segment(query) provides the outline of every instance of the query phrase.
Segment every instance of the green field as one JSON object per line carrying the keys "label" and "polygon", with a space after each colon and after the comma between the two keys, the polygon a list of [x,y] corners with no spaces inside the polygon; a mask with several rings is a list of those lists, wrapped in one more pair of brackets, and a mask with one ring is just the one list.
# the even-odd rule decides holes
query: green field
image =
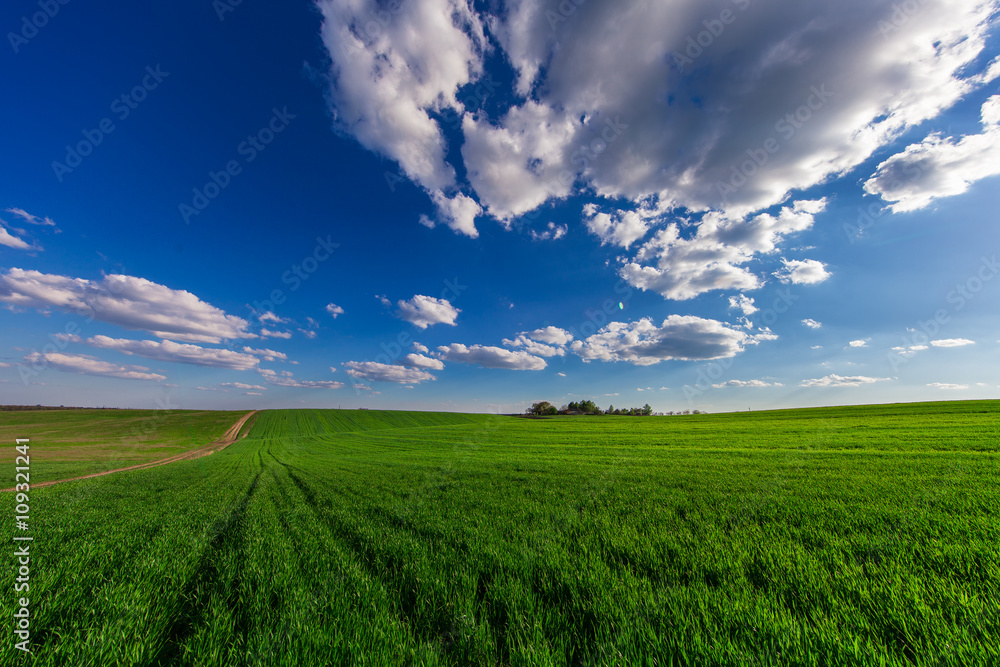
{"label": "green field", "polygon": [[17,438],[30,438],[32,450],[31,473],[35,482],[63,479],[119,468],[164,458],[208,443],[218,438],[248,411],[218,411],[67,409],[0,412],[0,442],[11,443]]}
{"label": "green field", "polygon": [[[210,457],[31,491],[33,659],[22,659],[9,639],[0,649],[0,663],[48,665],[325,665],[491,665],[964,665],[1000,663],[1000,401],[978,401],[835,408],[676,417],[573,417],[541,419],[436,413],[286,410],[261,413],[247,438]],[[14,579],[12,564],[0,571],[6,609]],[[11,545],[10,521],[0,536]]]}

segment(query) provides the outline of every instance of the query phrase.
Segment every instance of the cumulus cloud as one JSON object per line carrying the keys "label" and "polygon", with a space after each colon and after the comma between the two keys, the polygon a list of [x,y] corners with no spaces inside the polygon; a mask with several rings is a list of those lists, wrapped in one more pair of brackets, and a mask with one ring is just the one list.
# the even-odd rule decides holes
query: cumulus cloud
{"label": "cumulus cloud", "polygon": [[543,370],[547,365],[544,359],[524,351],[514,351],[492,346],[475,345],[469,346],[462,344],[455,343],[448,346],[438,346],[437,355],[442,359],[453,362],[477,364],[487,368],[517,370]]}
{"label": "cumulus cloud", "polygon": [[414,368],[433,370],[443,370],[444,364],[441,360],[415,353],[409,353],[400,361],[403,365]]}
{"label": "cumulus cloud", "polygon": [[848,343],[848,347],[853,348],[862,348],[867,347],[869,341],[862,339],[856,339],[858,340],[853,340]]}
{"label": "cumulus cloud", "polygon": [[815,215],[825,209],[826,201],[798,201],[781,209],[776,215],[761,214],[744,221],[713,212],[705,215],[692,235],[685,236],[679,224],[673,222],[659,231],[640,248],[633,259],[624,263],[620,273],[630,284],[641,289],[656,291],[668,299],[687,300],[709,291],[733,289],[752,290],[761,286],[761,279],[744,266],[758,255],[773,253],[786,236],[812,227]]}
{"label": "cumulus cloud", "polygon": [[824,281],[831,275],[826,269],[823,263],[815,260],[783,260],[783,268],[773,274],[784,284],[814,284]]}
{"label": "cumulus cloud", "polygon": [[97,281],[13,268],[0,276],[0,301],[16,307],[27,307],[43,310],[54,308],[112,324],[131,330],[145,330],[159,337],[192,342],[218,343],[225,339],[250,338],[256,337],[247,331],[248,322],[200,300],[190,292],[172,289],[144,279],[125,275],[108,275]]}
{"label": "cumulus cloud", "polygon": [[343,387],[344,383],[333,381],[319,381],[297,380],[288,372],[279,372],[269,369],[258,369],[258,371],[267,383],[276,386],[292,388],[319,389],[338,389]]}
{"label": "cumulus cloud", "polygon": [[258,319],[261,323],[266,322],[284,323],[288,321],[286,318],[282,318],[278,316],[272,311],[267,311],[262,314],[258,315]]}
{"label": "cumulus cloud", "polygon": [[929,387],[946,390],[961,390],[968,389],[969,385],[935,382],[929,383],[926,385]]}
{"label": "cumulus cloud", "polygon": [[546,227],[545,231],[539,232],[532,230],[530,232],[531,239],[538,241],[557,240],[565,236],[568,231],[568,225],[564,225],[560,226],[553,222],[549,222]]}
{"label": "cumulus cloud", "polygon": [[398,309],[395,315],[421,329],[425,329],[433,324],[446,324],[455,326],[455,321],[461,310],[454,307],[445,299],[440,299],[422,295],[415,295],[411,300],[398,300]]}
{"label": "cumulus cloud", "polygon": [[801,387],[854,387],[889,380],[889,378],[881,378],[862,376],[841,376],[836,374],[832,374],[821,378],[803,380],[800,384]]}
{"label": "cumulus cloud", "polygon": [[437,380],[433,374],[420,368],[409,368],[399,365],[386,364],[375,362],[362,362],[350,361],[342,364],[347,370],[347,374],[354,378],[363,379],[375,382],[390,382],[404,384],[416,384],[424,381]]}
{"label": "cumulus cloud", "polygon": [[972,183],[1000,173],[1000,95],[994,95],[981,107],[982,133],[965,136],[957,142],[938,133],[931,134],[919,143],[912,144],[880,164],[864,187],[868,193],[882,197],[894,212],[910,211],[924,208],[936,199],[964,193]]}
{"label": "cumulus cloud", "polygon": [[611,322],[595,334],[581,341],[574,341],[569,348],[586,361],[625,361],[642,366],[655,364],[667,360],[705,360],[730,357],[743,350],[745,345],[757,343],[757,339],[746,332],[731,328],[719,321],[692,316],[671,315],[658,326],[649,317],[631,323]]}
{"label": "cumulus cloud", "polygon": [[953,339],[941,339],[930,341],[930,345],[936,347],[948,348],[955,347],[959,347],[976,344],[972,340],[961,338],[955,338]]}
{"label": "cumulus cloud", "polygon": [[514,347],[521,348],[530,354],[543,357],[565,356],[565,348],[560,345],[548,345],[535,341],[523,334],[521,334],[514,339],[503,339],[503,344],[509,347]]}
{"label": "cumulus cloud", "polygon": [[103,361],[88,355],[75,355],[56,352],[46,353],[35,352],[24,357],[25,362],[35,367],[48,366],[66,372],[71,372],[87,375],[109,377],[123,379],[163,381],[167,378],[160,374],[148,372],[148,367],[130,365],[126,366]]}
{"label": "cumulus cloud", "polygon": [[802,324],[807,327],[813,329],[818,329],[822,327],[822,323],[810,318],[806,318],[801,320]]}
{"label": "cumulus cloud", "polygon": [[519,335],[533,340],[552,345],[565,345],[573,340],[573,336],[570,332],[555,326],[549,326],[542,328],[519,333]]}
{"label": "cumulus cloud", "polygon": [[248,370],[257,368],[259,361],[255,356],[226,349],[208,348],[192,344],[178,343],[167,340],[160,341],[121,339],[99,335],[83,340],[76,336],[66,337],[75,342],[83,342],[93,347],[118,351],[123,354],[140,356],[154,360],[239,370]]}
{"label": "cumulus cloud", "polygon": [[406,176],[427,191],[437,205],[439,217],[457,231],[474,236],[470,212],[479,206],[466,195],[448,197],[445,193],[456,189],[455,168],[446,161],[447,144],[435,116],[445,112],[463,114],[466,106],[457,97],[458,89],[481,76],[483,53],[488,46],[481,20],[463,0],[423,0],[399,3],[391,8],[374,0],[346,2],[320,0],[317,4],[323,16],[322,37],[331,58],[329,99],[333,107],[335,126],[355,137],[364,146],[397,162]]}
{"label": "cumulus cloud", "polygon": [[746,316],[748,316],[756,312],[758,312],[759,308],[755,306],[754,299],[741,294],[733,297],[729,297],[729,308],[739,310]]}
{"label": "cumulus cloud", "polygon": [[344,313],[343,308],[333,303],[329,303],[325,308],[325,311],[331,315],[335,319],[340,315]]}
{"label": "cumulus cloud", "polygon": [[597,206],[591,203],[584,206],[584,221],[589,231],[600,239],[602,245],[611,244],[627,249],[635,242],[643,238],[646,234],[652,221],[657,217],[657,212],[644,210],[632,211],[618,211],[611,213],[599,212]]}
{"label": "cumulus cloud", "polygon": [[418,342],[412,342],[411,348],[416,352],[425,354],[429,352],[429,349],[424,345]]}
{"label": "cumulus cloud", "polygon": [[[898,3],[891,0],[797,3],[794,12],[782,4],[719,0],[676,0],[669,2],[572,3],[570,13],[538,0],[502,3],[493,15],[463,0],[416,0],[395,5],[372,0],[318,1],[324,18],[322,36],[331,56],[330,95],[336,125],[370,149],[398,162],[404,174],[430,194],[443,220],[454,216],[442,202],[474,195],[489,215],[503,221],[582,190],[604,199],[637,202],[655,198],[660,209],[723,210],[734,219],[785,201],[789,193],[846,173],[908,129],[936,116],[994,76],[974,71],[990,29],[994,3],[983,0],[925,0],[897,26]],[[504,61],[514,73],[511,87],[490,80],[488,61]],[[716,35],[706,26],[731,11],[733,19]],[[459,153],[469,183],[457,180]],[[453,223],[459,233],[468,233],[468,223]]]}
{"label": "cumulus cloud", "polygon": [[764,380],[755,379],[746,381],[740,380],[730,380],[726,382],[712,385],[715,388],[740,387],[738,388],[749,387],[753,388],[774,387],[780,387],[784,385],[779,382],[768,382]]}

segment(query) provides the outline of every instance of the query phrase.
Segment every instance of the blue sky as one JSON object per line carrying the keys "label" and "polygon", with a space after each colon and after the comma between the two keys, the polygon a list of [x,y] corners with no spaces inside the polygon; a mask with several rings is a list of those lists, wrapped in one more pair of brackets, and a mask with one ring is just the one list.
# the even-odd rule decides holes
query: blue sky
{"label": "blue sky", "polygon": [[538,400],[717,411],[855,403],[1000,397],[998,295],[1000,116],[997,3],[976,1],[763,3],[746,0],[639,2],[319,1],[267,6],[222,0],[122,7],[16,0],[0,12],[4,34],[3,177],[0,181],[0,400],[5,403],[188,408],[350,407],[517,411]]}

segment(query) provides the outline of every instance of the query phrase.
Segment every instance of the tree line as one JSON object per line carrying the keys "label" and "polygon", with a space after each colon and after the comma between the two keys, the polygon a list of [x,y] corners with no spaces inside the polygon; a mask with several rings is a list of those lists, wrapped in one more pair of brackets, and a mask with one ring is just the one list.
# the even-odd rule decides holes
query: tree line
{"label": "tree line", "polygon": [[591,399],[577,402],[571,402],[559,408],[547,401],[536,402],[526,409],[526,414],[534,416],[546,416],[564,414],[605,415],[642,416],[667,416],[697,414],[707,414],[699,410],[691,410],[663,412],[653,412],[652,408],[648,403],[641,407],[616,408],[611,404],[606,410],[599,408]]}

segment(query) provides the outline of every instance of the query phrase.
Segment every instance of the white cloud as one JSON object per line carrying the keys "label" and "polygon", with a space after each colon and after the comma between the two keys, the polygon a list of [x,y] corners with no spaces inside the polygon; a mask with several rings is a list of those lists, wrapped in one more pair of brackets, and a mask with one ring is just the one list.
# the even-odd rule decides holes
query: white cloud
{"label": "white cloud", "polygon": [[747,220],[727,217],[718,213],[705,214],[693,235],[683,236],[681,227],[674,222],[659,231],[639,249],[634,258],[623,265],[620,273],[631,285],[646,290],[654,290],[670,300],[688,300],[708,291],[733,289],[752,290],[761,286],[761,279],[744,266],[758,255],[773,253],[786,236],[811,228],[817,213],[825,209],[826,199],[812,201],[797,201],[781,209],[777,215],[761,214]]}
{"label": "white cloud", "polygon": [[325,308],[326,312],[328,313],[335,319],[340,315],[344,313],[343,308],[333,303],[329,303]]}
{"label": "white cloud", "polygon": [[936,347],[948,348],[955,347],[959,347],[976,344],[972,340],[961,338],[955,338],[953,339],[942,339],[930,341],[930,345]]}
{"label": "white cloud", "polygon": [[424,345],[418,342],[414,342],[411,347],[415,352],[427,354],[430,350]]}
{"label": "white cloud", "polygon": [[248,322],[200,300],[190,292],[172,289],[141,278],[121,275],[109,275],[98,281],[42,273],[37,271],[12,268],[0,277],[0,301],[19,307],[29,307],[41,310],[55,308],[123,327],[129,330],[145,330],[159,337],[193,342],[218,343],[225,339],[256,337],[247,331]]}
{"label": "white cloud", "polygon": [[19,208],[9,208],[5,211],[20,218],[25,222],[33,225],[54,227],[57,225],[48,217],[40,218],[31,214],[24,210]]}
{"label": "white cloud", "polygon": [[401,362],[403,365],[414,368],[433,370],[443,370],[444,365],[441,360],[415,353],[410,353],[405,356]]}
{"label": "white cloud", "polygon": [[391,382],[403,384],[415,384],[425,381],[436,380],[435,376],[428,371],[417,368],[408,368],[398,365],[385,364],[376,362],[360,362],[350,361],[342,364],[347,370],[347,374],[355,378],[364,379],[375,382]]}
{"label": "white cloud", "polygon": [[433,324],[446,324],[454,326],[457,317],[461,310],[454,307],[445,299],[440,299],[422,295],[415,295],[411,300],[398,300],[396,316],[406,321],[421,329],[425,329]]}
{"label": "white cloud", "polygon": [[40,353],[36,352],[25,356],[24,361],[36,367],[40,365],[46,365],[61,371],[88,375],[127,379],[162,381],[167,378],[163,375],[149,372],[148,368],[140,366],[126,366],[98,360],[93,356],[66,354],[56,352],[48,353]]}
{"label": "white cloud", "polygon": [[0,245],[6,246],[15,249],[26,250],[39,249],[11,234],[0,224]]}
{"label": "white cloud", "polygon": [[262,314],[258,316],[258,320],[263,323],[269,321],[277,323],[284,323],[288,321],[286,318],[282,318],[278,316],[272,311],[267,311]]}
{"label": "white cloud", "polygon": [[832,374],[821,378],[803,380],[800,384],[801,387],[855,387],[882,381],[888,381],[890,378],[879,378],[863,376],[841,376],[836,374]]}
{"label": "white cloud", "polygon": [[567,197],[572,191],[572,175],[567,179],[564,175],[570,173],[570,156],[566,149],[580,129],[578,121],[543,104],[528,99],[523,105],[511,107],[496,125],[481,117],[465,114],[461,127],[464,137],[461,153],[468,169],[468,180],[491,216],[505,223],[514,217],[533,210],[550,199]]}
{"label": "white cloud", "polygon": [[879,196],[891,204],[890,208],[896,212],[910,211],[924,208],[936,199],[964,193],[974,182],[1000,173],[1000,94],[988,98],[981,110],[983,133],[964,136],[958,143],[937,133],[932,134],[919,143],[913,144],[879,164],[876,171],[864,186],[868,193]]}
{"label": "white cloud", "polygon": [[262,328],[260,334],[262,337],[269,338],[273,338],[290,339],[293,335],[289,332],[285,332],[273,330]]}
{"label": "white cloud", "polygon": [[557,345],[547,345],[531,339],[524,334],[520,334],[514,339],[503,339],[503,344],[509,347],[518,347],[530,354],[543,357],[565,356],[565,348]]}
{"label": "white cloud", "polygon": [[248,370],[257,368],[259,361],[255,356],[226,349],[208,348],[192,344],[178,343],[167,340],[160,341],[146,340],[117,339],[101,335],[97,335],[82,341],[77,337],[71,337],[76,342],[84,342],[88,345],[102,349],[114,350],[127,355],[136,355],[154,360],[239,370]]}
{"label": "white cloud", "polygon": [[[454,231],[473,238],[478,238],[478,232],[475,226],[475,218],[482,213],[482,209],[476,201],[464,194],[460,193],[451,198],[438,191],[431,193],[431,198],[437,208],[437,217]],[[420,223],[430,228],[434,228],[436,224],[435,220],[423,214],[419,219]]]}
{"label": "white cloud", "polygon": [[463,0],[420,0],[389,6],[370,0],[346,2],[319,0],[317,4],[323,16],[322,37],[331,58],[330,97],[336,126],[349,132],[365,147],[398,162],[406,176],[424,188],[437,204],[439,216],[457,231],[475,236],[469,212],[476,203],[465,195],[449,198],[443,193],[456,187],[455,170],[446,160],[446,142],[432,114],[465,112],[465,107],[457,98],[458,89],[482,75],[482,54],[488,46],[481,21]]}
{"label": "white cloud", "polygon": [[[906,131],[937,115],[994,76],[975,73],[996,4],[985,0],[923,0],[896,25],[899,4],[891,1],[799,2],[793,12],[784,4],[718,0],[676,0],[669,2],[564,3],[571,11],[535,0],[503,3],[493,17],[478,13],[465,0],[415,0],[397,5],[368,0],[319,1],[324,20],[322,36],[332,59],[330,97],[336,125],[356,137],[361,144],[399,162],[405,174],[434,197],[460,187],[449,159],[459,144],[470,188],[490,214],[502,221],[582,189],[606,200],[657,200],[659,208],[687,207],[690,211],[725,210],[734,219],[784,201],[788,194],[845,174]],[[493,91],[499,84],[484,76],[486,57],[505,61],[514,71],[512,90]],[[726,9],[734,19],[715,36],[708,27]],[[508,108],[482,104],[487,99],[514,100]],[[485,24],[498,48],[485,38]]]}
{"label": "white cloud", "polygon": [[768,382],[764,380],[755,379],[746,381],[740,380],[730,380],[726,382],[712,385],[715,388],[740,387],[738,388],[748,387],[753,388],[776,387],[780,387],[784,385],[779,382]]}
{"label": "white cloud", "polygon": [[537,241],[556,240],[560,239],[566,235],[568,231],[568,225],[559,226],[550,221],[547,225],[546,231],[538,232],[534,230],[530,230],[530,235],[532,239]]}
{"label": "white cloud", "polygon": [[560,377],[566,377],[566,374],[562,372],[559,372],[555,374]]}
{"label": "white cloud", "polygon": [[784,268],[773,274],[784,284],[813,284],[821,282],[829,278],[831,274],[827,271],[823,263],[815,260],[782,260]]}
{"label": "white cloud", "polygon": [[929,387],[946,390],[961,390],[968,389],[969,385],[935,382],[929,383],[926,385]]}
{"label": "white cloud", "polygon": [[630,211],[618,211],[610,214],[598,211],[596,205],[589,204],[584,207],[584,220],[589,231],[601,239],[601,245],[610,244],[627,249],[635,242],[643,238],[647,233],[652,220],[657,217],[657,212],[644,210]]}
{"label": "white cloud", "polygon": [[297,380],[293,378],[291,373],[287,372],[277,372],[270,369],[257,369],[267,383],[276,386],[292,388],[319,389],[338,389],[343,387],[344,383],[333,381],[317,381]]}
{"label": "white cloud", "polygon": [[822,327],[822,323],[810,318],[806,318],[801,320],[802,324],[807,327],[814,329],[818,329]]}
{"label": "white cloud", "polygon": [[239,382],[228,382],[226,383],[221,383],[217,386],[229,388],[234,388],[248,390],[258,390],[263,391],[267,388],[261,385],[250,384]]}
{"label": "white cloud", "polygon": [[524,351],[512,351],[497,347],[478,345],[467,346],[463,344],[454,343],[448,346],[438,346],[437,355],[442,359],[453,362],[477,364],[487,368],[518,370],[543,370],[547,365],[544,359],[530,354]]}
{"label": "white cloud", "polygon": [[848,343],[848,347],[853,348],[863,348],[868,346],[868,341],[863,339],[856,339],[858,340],[853,340]]}
{"label": "white cloud", "polygon": [[729,309],[739,309],[746,317],[760,310],[756,307],[754,303],[754,299],[741,294],[737,296],[729,297]]}
{"label": "white cloud", "polygon": [[893,347],[890,349],[898,355],[905,357],[910,357],[921,351],[929,349],[927,345],[913,345],[909,346],[901,346]]}
{"label": "white cloud", "polygon": [[667,360],[705,360],[730,357],[743,350],[746,344],[756,344],[756,338],[744,332],[729,327],[721,322],[693,316],[671,315],[658,326],[649,317],[630,323],[612,322],[593,335],[582,341],[575,341],[569,348],[585,360],[616,361],[627,361],[637,365],[651,365]]}
{"label": "white cloud", "polygon": [[552,345],[565,345],[573,340],[573,336],[569,331],[553,326],[548,326],[535,330],[522,332],[517,336],[522,336],[533,340]]}
{"label": "white cloud", "polygon": [[254,349],[244,345],[242,352],[259,357],[266,361],[272,362],[277,360],[286,361],[287,359],[287,355],[283,353],[269,349]]}

